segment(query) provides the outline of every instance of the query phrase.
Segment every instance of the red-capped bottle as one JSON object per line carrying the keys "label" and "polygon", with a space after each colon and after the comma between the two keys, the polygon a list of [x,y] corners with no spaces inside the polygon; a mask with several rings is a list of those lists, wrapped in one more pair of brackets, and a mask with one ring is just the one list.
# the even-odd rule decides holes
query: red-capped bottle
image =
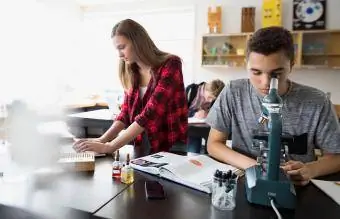
{"label": "red-capped bottle", "polygon": [[115,179],[120,179],[121,175],[121,170],[122,166],[120,161],[118,160],[120,159],[119,150],[117,150],[115,154],[115,160],[112,164],[112,177]]}

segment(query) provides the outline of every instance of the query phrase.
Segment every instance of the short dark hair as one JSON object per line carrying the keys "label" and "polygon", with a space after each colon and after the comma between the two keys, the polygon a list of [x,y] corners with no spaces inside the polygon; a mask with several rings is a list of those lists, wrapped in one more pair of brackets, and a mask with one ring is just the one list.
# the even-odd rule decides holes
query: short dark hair
{"label": "short dark hair", "polygon": [[253,35],[249,40],[247,44],[247,59],[252,51],[253,52],[259,53],[267,56],[268,55],[281,51],[283,51],[286,56],[291,62],[292,65],[295,59],[293,38],[289,30],[282,27],[274,26],[263,28],[256,31]]}

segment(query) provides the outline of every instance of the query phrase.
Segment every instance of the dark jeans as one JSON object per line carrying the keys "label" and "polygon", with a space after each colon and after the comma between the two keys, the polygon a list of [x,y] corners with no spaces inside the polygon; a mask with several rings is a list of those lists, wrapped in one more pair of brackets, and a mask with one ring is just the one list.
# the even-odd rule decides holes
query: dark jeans
{"label": "dark jeans", "polygon": [[202,138],[198,137],[189,137],[188,139],[187,152],[197,153],[201,153],[202,147]]}
{"label": "dark jeans", "polygon": [[[176,142],[169,150],[169,152],[178,153],[186,153],[187,151],[187,145],[185,143],[181,142]],[[143,141],[144,151],[143,156],[146,156],[151,154],[152,153],[151,148],[150,142],[146,133],[145,131],[142,135],[143,135]]]}
{"label": "dark jeans", "polygon": [[143,156],[146,156],[150,154],[151,152],[151,147],[150,142],[149,140],[146,132],[143,132],[142,135],[142,145],[144,148],[143,152]]}
{"label": "dark jeans", "polygon": [[[187,150],[187,152],[196,153],[201,153],[202,145],[202,138],[198,137],[188,137]],[[191,110],[189,110],[188,115],[188,117],[193,117],[194,115],[197,111]]]}

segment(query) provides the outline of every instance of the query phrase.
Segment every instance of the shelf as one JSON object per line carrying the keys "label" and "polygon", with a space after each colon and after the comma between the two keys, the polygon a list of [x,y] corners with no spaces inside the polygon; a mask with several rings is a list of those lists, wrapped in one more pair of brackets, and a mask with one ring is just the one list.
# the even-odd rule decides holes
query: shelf
{"label": "shelf", "polygon": [[[202,67],[212,67],[217,68],[215,67],[228,68],[236,68],[245,67],[245,63],[247,42],[253,33],[229,33],[227,34],[207,34],[203,35],[202,40],[202,44],[201,63],[208,63],[206,64],[202,64]],[[216,64],[207,64],[210,63],[216,63]],[[219,63],[226,63],[224,64],[218,64]],[[214,61],[218,59],[220,61]]]}
{"label": "shelf", "polygon": [[292,31],[290,32],[294,34],[295,33],[310,34],[321,34],[334,33],[338,34],[336,33],[340,33],[340,30],[335,30],[336,29],[332,30],[302,30]]}
{"label": "shelf", "polygon": [[[340,69],[340,29],[338,30],[321,30],[299,31],[291,31],[294,40],[295,64],[295,68],[302,69],[300,68],[309,69]],[[201,64],[202,67],[213,68],[245,68],[246,62],[245,62],[247,47],[247,41],[251,38],[253,33],[222,33],[216,34],[212,33],[210,34],[204,34],[202,38],[202,44],[201,63],[208,63],[206,64]],[[239,50],[243,50],[245,54],[241,55],[235,53]],[[224,63],[226,64],[207,64],[210,63]],[[224,53],[223,55],[215,55]],[[208,55],[202,55],[204,54],[210,54]]]}
{"label": "shelf", "polygon": [[221,65],[216,65],[210,64],[212,65],[201,65],[201,67],[208,68],[231,68],[235,69],[240,68],[238,69],[243,69],[246,67],[242,66],[235,66]]}
{"label": "shelf", "polygon": [[246,56],[244,55],[230,54],[226,54],[228,55],[203,55],[203,57],[211,58],[226,57],[232,57],[243,58]]}
{"label": "shelf", "polygon": [[226,68],[230,68],[230,66],[226,65],[202,65],[202,67],[207,67],[208,68],[215,67]]}
{"label": "shelf", "polygon": [[328,53],[330,54],[325,54],[319,53],[321,54],[315,53],[303,53],[302,56],[340,56],[340,54],[334,54]]}
{"label": "shelf", "polygon": [[340,66],[336,66],[320,65],[301,65],[303,66],[299,66],[296,68],[307,69],[332,69],[336,70],[340,69]]}
{"label": "shelf", "polygon": [[203,37],[243,37],[248,36],[254,33],[228,33],[230,34],[222,33],[207,33],[209,34],[204,34]]}
{"label": "shelf", "polygon": [[326,65],[302,65],[301,68],[308,69],[321,69],[328,68],[328,66]]}
{"label": "shelf", "polygon": [[[335,30],[303,30],[291,31],[292,34],[322,34],[333,33],[337,34],[340,33],[340,30],[339,30],[333,29]],[[252,32],[246,32],[242,33],[209,33],[203,34],[203,37],[208,37],[213,36],[211,37],[217,36],[215,37],[224,36],[246,36],[251,35],[254,33]]]}

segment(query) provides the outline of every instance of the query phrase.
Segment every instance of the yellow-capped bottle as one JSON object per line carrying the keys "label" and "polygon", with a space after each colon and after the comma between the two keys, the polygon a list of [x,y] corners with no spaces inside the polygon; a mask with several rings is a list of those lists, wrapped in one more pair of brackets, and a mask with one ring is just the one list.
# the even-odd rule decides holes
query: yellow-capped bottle
{"label": "yellow-capped bottle", "polygon": [[127,154],[126,165],[122,167],[121,172],[121,182],[126,184],[130,184],[134,182],[134,176],[133,169],[130,165],[130,156],[131,155]]}

